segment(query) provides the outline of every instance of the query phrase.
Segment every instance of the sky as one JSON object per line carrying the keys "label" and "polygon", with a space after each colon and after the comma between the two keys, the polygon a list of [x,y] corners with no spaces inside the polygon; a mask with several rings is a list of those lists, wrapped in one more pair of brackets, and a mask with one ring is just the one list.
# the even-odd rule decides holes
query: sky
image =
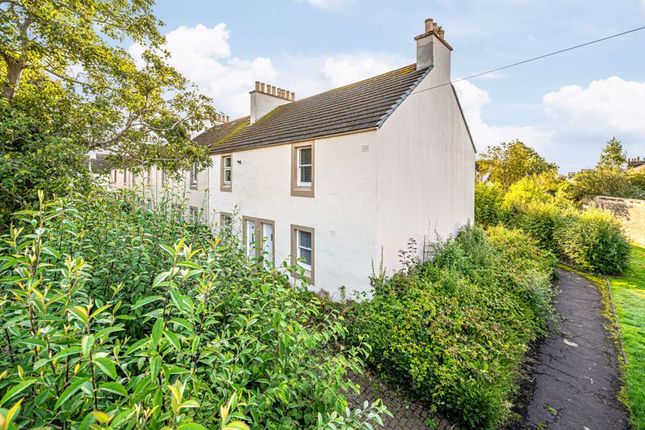
{"label": "sky", "polygon": [[[156,0],[155,13],[163,22],[172,64],[214,100],[216,107],[233,118],[249,114],[249,92],[257,79],[296,92],[297,99],[415,62],[415,36],[422,33],[424,18],[433,18],[444,28],[446,39],[454,48],[451,59],[453,80],[633,28],[645,25],[645,0],[347,0]],[[521,66],[455,84],[479,153],[500,142],[520,139],[551,161],[556,162],[563,173],[594,166],[604,144],[614,136],[621,140],[629,157],[645,156],[645,30]],[[141,47],[134,45],[128,48],[136,56]]]}

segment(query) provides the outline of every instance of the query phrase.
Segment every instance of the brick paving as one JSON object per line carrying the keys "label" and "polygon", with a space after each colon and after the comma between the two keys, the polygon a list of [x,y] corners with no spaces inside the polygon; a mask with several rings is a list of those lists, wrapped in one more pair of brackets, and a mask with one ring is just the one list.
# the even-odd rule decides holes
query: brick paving
{"label": "brick paving", "polygon": [[382,430],[457,430],[456,426],[452,425],[446,420],[437,414],[433,414],[427,407],[420,403],[411,400],[403,393],[379,381],[369,373],[359,375],[352,375],[351,379],[362,387],[359,395],[350,395],[349,400],[352,407],[362,407],[365,401],[372,402],[380,398],[393,416],[384,418],[384,425],[377,429]]}

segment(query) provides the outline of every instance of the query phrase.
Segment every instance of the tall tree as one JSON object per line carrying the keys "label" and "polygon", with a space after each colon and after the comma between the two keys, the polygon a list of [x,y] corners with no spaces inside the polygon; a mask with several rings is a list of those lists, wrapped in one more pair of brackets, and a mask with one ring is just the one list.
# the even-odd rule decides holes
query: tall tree
{"label": "tall tree", "polygon": [[477,162],[477,170],[481,178],[487,176],[492,181],[507,189],[514,183],[525,177],[539,175],[545,173],[550,173],[557,176],[557,165],[548,162],[534,150],[519,140],[515,140],[510,142],[503,142],[499,145],[489,147]]}
{"label": "tall tree", "polygon": [[[19,110],[39,124],[43,132],[70,140],[85,150],[109,149],[114,152],[113,161],[118,165],[135,165],[156,164],[167,170],[185,169],[193,162],[207,163],[208,158],[204,149],[192,144],[190,134],[202,129],[215,113],[208,98],[200,95],[194,86],[167,64],[168,52],[163,49],[165,40],[160,31],[161,22],[152,14],[153,0],[0,0],[0,109]],[[141,59],[136,61],[123,46],[133,42],[145,47]]]}
{"label": "tall tree", "polygon": [[614,168],[623,170],[626,168],[627,160],[621,141],[614,137],[608,141],[606,145],[603,149],[597,166],[599,168]]}

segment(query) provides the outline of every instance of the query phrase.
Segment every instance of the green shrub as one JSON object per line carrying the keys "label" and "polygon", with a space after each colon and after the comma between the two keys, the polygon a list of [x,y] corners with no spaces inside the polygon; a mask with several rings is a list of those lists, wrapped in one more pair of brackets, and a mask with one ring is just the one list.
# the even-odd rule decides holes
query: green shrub
{"label": "green shrub", "polygon": [[[360,371],[362,346],[346,349],[342,342],[347,330],[334,312],[321,313],[319,299],[302,288],[293,288],[283,272],[246,259],[242,247],[232,239],[211,238],[202,226],[189,227],[177,216],[146,211],[133,199],[121,201],[105,195],[86,199],[67,198],[42,205],[39,211],[22,211],[20,224],[0,239],[0,322],[3,334],[0,341],[0,410],[5,428],[93,428],[130,429],[136,428],[197,430],[206,428],[237,429],[370,429],[383,409],[378,402],[360,410],[347,410],[346,393],[356,387],[346,377],[348,371]],[[190,231],[171,246],[157,242],[156,233],[166,241],[186,228]]]}
{"label": "green shrub", "polygon": [[554,237],[554,231],[562,219],[562,210],[553,203],[530,203],[523,206],[513,208],[507,212],[507,220],[506,225],[513,228],[517,228],[521,229],[537,240],[540,246],[544,249],[553,251],[557,249]]}
{"label": "green shrub", "polygon": [[504,197],[504,192],[501,187],[495,184],[478,182],[475,189],[475,222],[485,227],[496,225],[503,221],[502,205]]}
{"label": "green shrub", "polygon": [[377,371],[427,401],[466,428],[494,428],[503,423],[509,415],[511,402],[516,391],[520,365],[529,343],[545,332],[551,309],[552,292],[550,282],[555,258],[550,253],[541,251],[534,240],[518,230],[508,230],[502,227],[493,228],[487,236],[481,228],[470,227],[461,231],[453,241],[432,246],[430,252],[432,259],[374,285],[372,300],[354,304],[350,311],[350,335],[356,341],[365,340],[373,350],[368,361]]}
{"label": "green shrub", "polygon": [[630,249],[629,245],[625,237],[620,224],[611,213],[598,209],[588,209],[581,213],[563,217],[563,221],[554,233],[559,253],[566,261],[586,271],[607,274],[621,274],[628,265]]}
{"label": "green shrub", "polygon": [[629,245],[618,221],[609,213],[596,210],[581,211],[575,208],[571,202],[563,198],[559,185],[544,175],[536,177],[525,178],[513,184],[505,195],[496,184],[478,184],[476,188],[475,210],[477,223],[486,227],[500,223],[508,227],[521,229],[534,238],[542,249],[551,251],[561,259],[583,270],[606,274],[620,274],[628,264]]}

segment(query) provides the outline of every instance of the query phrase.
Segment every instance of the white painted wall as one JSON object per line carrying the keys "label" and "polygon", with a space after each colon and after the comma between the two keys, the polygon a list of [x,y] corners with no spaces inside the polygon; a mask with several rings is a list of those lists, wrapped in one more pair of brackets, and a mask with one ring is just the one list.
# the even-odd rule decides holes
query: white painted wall
{"label": "white painted wall", "polygon": [[209,217],[210,211],[208,206],[209,200],[209,180],[210,172],[208,168],[198,172],[197,190],[190,187],[189,172],[182,173],[178,178],[168,175],[165,186],[162,182],[162,171],[152,166],[149,179],[147,170],[134,175],[131,171],[127,171],[127,184],[125,180],[123,170],[112,170],[109,175],[110,186],[115,189],[132,189],[141,194],[144,201],[151,200],[155,205],[164,198],[173,203],[196,207],[201,213],[203,222],[213,222]]}
{"label": "white painted wall", "polygon": [[222,212],[233,213],[237,207],[237,215],[268,219],[275,222],[275,253],[277,266],[291,255],[290,225],[294,224],[315,228],[315,290],[323,289],[338,298],[338,287],[344,285],[348,291],[367,291],[376,245],[376,160],[374,132],[368,132],[315,141],[315,197],[291,197],[291,145],[281,145],[237,152],[233,154],[232,192],[220,192],[220,156],[214,156],[210,184],[210,207],[216,217]]}
{"label": "white painted wall", "polygon": [[428,75],[394,112],[377,132],[378,212],[377,254],[383,250],[384,263],[389,273],[400,267],[399,251],[405,249],[409,239],[414,237],[418,246],[417,256],[422,256],[423,244],[454,234],[459,228],[474,218],[475,153],[472,145],[454,93],[450,85],[427,90],[446,81],[450,72],[440,68],[431,71]]}

